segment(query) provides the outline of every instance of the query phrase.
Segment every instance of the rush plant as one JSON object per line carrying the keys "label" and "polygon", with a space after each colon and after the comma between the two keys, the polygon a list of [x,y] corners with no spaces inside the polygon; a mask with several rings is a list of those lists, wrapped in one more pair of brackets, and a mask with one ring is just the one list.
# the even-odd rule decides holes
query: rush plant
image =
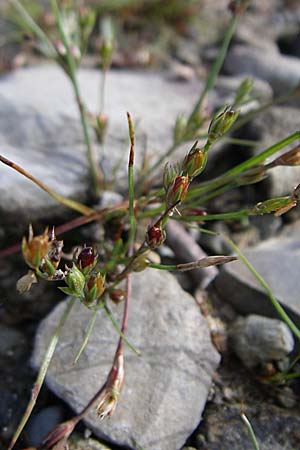
{"label": "rush plant", "polygon": [[[240,116],[239,107],[251,100],[252,79],[245,79],[238,88],[233,105],[226,105],[209,118],[203,108],[204,100],[216,81],[237,23],[249,2],[242,0],[234,0],[230,5],[232,16],[217,58],[212,67],[204,87],[190,113],[187,117],[179,116],[174,125],[173,143],[151,167],[145,167],[137,178],[134,172],[135,150],[134,126],[131,116],[127,113],[130,145],[128,163],[128,199],[112,207],[97,209],[63,197],[15,163],[0,155],[0,161],[30,179],[60,203],[80,214],[78,218],[54,230],[47,230],[36,236],[30,224],[28,236],[22,240],[22,252],[29,270],[17,283],[19,292],[26,292],[40,279],[59,283],[59,289],[69,296],[65,309],[50,342],[36,380],[28,406],[9,446],[9,450],[13,448],[33,410],[65,322],[75,302],[80,301],[91,313],[90,326],[75,359],[76,363],[88,342],[98,311],[103,310],[119,335],[119,340],[106,381],[82,411],[70,420],[61,424],[45,437],[40,448],[63,448],[77,423],[82,419],[89,409],[95,406],[99,420],[112,415],[118,403],[124,382],[125,366],[123,347],[127,345],[136,355],[140,354],[126,338],[131,286],[131,273],[150,269],[186,271],[231,262],[237,257],[224,255],[211,256],[184,264],[162,265],[152,253],[163,244],[166,238],[166,225],[169,220],[178,220],[186,226],[190,224],[204,227],[207,221],[218,220],[240,220],[253,215],[273,214],[281,215],[298,204],[300,187],[292,188],[289,196],[267,199],[241,210],[210,214],[208,201],[225,192],[246,185],[256,183],[268,176],[268,172],[278,165],[300,165],[299,144],[278,157],[277,153],[300,138],[299,130],[217,177],[201,183],[201,175],[216,141],[233,139],[227,134],[253,116]],[[9,0],[20,16],[20,23],[42,52],[62,67],[73,88],[80,115],[88,162],[90,166],[92,199],[97,199],[103,186],[103,180],[97,156],[93,148],[90,133],[93,126],[100,141],[104,142],[107,119],[104,114],[102,100],[99,115],[92,115],[85,106],[77,79],[77,71],[83,54],[87,47],[88,39],[93,30],[96,18],[92,10],[59,6],[56,0],[50,0],[57,27],[54,41],[36,24],[18,0]],[[56,237],[62,232],[95,221],[100,221],[106,226],[112,219],[119,223],[118,230],[107,245],[103,247],[99,257],[99,246],[86,246],[80,242],[70,264],[62,264],[64,242]],[[111,30],[106,22],[101,50],[102,78],[102,90],[104,93],[104,81],[111,62],[114,40]],[[157,173],[167,159],[171,160],[174,150],[185,143],[186,151],[180,161],[166,164],[162,176]],[[123,318],[120,326],[110,312],[110,302],[120,303],[123,308]],[[142,241],[138,237],[147,217],[149,225],[144,229]],[[296,334],[299,338],[297,327],[286,321]],[[260,104],[258,111],[267,106]]]}

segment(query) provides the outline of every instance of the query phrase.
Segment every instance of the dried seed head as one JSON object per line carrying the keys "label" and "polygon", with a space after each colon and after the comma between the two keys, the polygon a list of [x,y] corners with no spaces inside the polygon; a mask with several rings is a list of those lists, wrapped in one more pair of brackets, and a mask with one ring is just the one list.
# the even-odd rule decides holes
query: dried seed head
{"label": "dried seed head", "polygon": [[54,227],[51,234],[51,238],[49,242],[49,247],[48,251],[47,258],[51,263],[56,270],[60,262],[62,255],[62,251],[64,243],[62,240],[60,241],[57,240],[55,234]]}
{"label": "dried seed head", "polygon": [[291,150],[283,154],[277,158],[268,165],[269,167],[284,166],[295,166],[300,165],[300,145],[298,145],[298,146]]}
{"label": "dried seed head", "polygon": [[31,270],[29,270],[27,274],[20,278],[17,282],[17,286],[16,286],[19,293],[24,293],[29,291],[32,285],[32,284],[37,283],[37,279],[35,273]]}
{"label": "dried seed head", "polygon": [[22,243],[22,252],[25,260],[28,266],[33,269],[38,269],[41,263],[47,255],[49,248],[49,243],[48,228],[46,228],[43,234],[33,237],[33,230],[31,224],[29,228],[29,233],[28,240],[23,236]]}
{"label": "dried seed head", "polygon": [[185,156],[182,167],[183,174],[187,176],[191,179],[199,175],[204,169],[206,165],[207,159],[207,152],[203,151],[205,150],[198,147],[197,146],[197,142],[192,148],[189,153]]}
{"label": "dried seed head", "polygon": [[151,249],[154,249],[158,247],[164,242],[166,238],[166,234],[164,230],[162,229],[161,225],[157,225],[159,226],[150,226],[147,231],[146,236],[146,241],[148,245]]}
{"label": "dried seed head", "polygon": [[114,412],[116,408],[117,404],[124,382],[125,373],[124,368],[124,358],[122,353],[118,353],[115,358],[114,363],[109,375],[105,386],[100,396],[99,401],[97,408],[97,413],[101,420],[108,416],[111,416]]}

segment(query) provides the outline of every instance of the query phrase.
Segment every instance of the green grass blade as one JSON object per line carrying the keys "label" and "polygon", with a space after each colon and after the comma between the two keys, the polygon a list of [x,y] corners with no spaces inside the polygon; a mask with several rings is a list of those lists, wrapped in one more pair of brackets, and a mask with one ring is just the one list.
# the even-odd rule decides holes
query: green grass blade
{"label": "green grass blade", "polygon": [[245,414],[243,413],[242,412],[241,417],[242,419],[247,429],[247,430],[252,442],[254,450],[259,450],[259,447],[257,439],[253,428],[249,420]]}
{"label": "green grass blade", "polygon": [[74,359],[73,365],[75,365],[78,361],[89,340],[91,334],[94,327],[97,315],[98,309],[94,311],[90,321],[84,338],[79,350]]}
{"label": "green grass blade", "polygon": [[8,449],[9,450],[13,448],[25,426],[37,401],[37,398],[41,389],[49,366],[58,343],[60,334],[65,323],[76,300],[76,297],[71,297],[68,301],[67,305],[54,332],[44,356],[44,358],[32,391],[31,398],[28,404],[25,412],[19,424],[17,429],[14,434]]}
{"label": "green grass blade", "polygon": [[43,43],[48,50],[51,57],[56,58],[57,54],[55,47],[44,32],[37,24],[23,6],[18,0],[9,0],[15,9],[19,14],[24,24],[31,33]]}
{"label": "green grass blade", "polygon": [[107,305],[108,304],[104,304],[104,309],[112,323],[112,324],[119,335],[123,340],[124,342],[130,349],[132,351],[138,356],[142,355],[141,354],[128,340],[127,338],[121,330],[119,326],[112,313]]}
{"label": "green grass blade", "polygon": [[229,45],[234,33],[237,23],[238,19],[235,14],[231,19],[229,24],[225,32],[224,38],[216,60],[215,61],[211,69],[208,77],[204,87],[198,100],[195,105],[191,114],[188,121],[194,120],[193,119],[200,109],[205,98],[208,92],[213,88],[219,73],[224,61]]}

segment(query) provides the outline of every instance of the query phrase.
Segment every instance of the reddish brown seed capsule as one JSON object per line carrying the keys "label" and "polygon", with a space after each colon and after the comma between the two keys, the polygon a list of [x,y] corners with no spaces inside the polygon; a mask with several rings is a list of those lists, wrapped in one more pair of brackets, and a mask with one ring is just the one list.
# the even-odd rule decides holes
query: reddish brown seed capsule
{"label": "reddish brown seed capsule", "polygon": [[125,292],[121,289],[113,289],[115,290],[111,291],[109,295],[111,300],[116,303],[120,303],[123,300],[125,296]]}
{"label": "reddish brown seed capsule", "polygon": [[146,241],[148,245],[151,249],[154,249],[161,245],[165,240],[166,238],[166,234],[164,230],[159,226],[152,226],[148,228],[146,235]]}
{"label": "reddish brown seed capsule", "polygon": [[85,247],[80,253],[78,256],[78,265],[80,269],[84,269],[89,266],[93,266],[93,265],[95,261],[95,255],[94,251],[92,247]]}

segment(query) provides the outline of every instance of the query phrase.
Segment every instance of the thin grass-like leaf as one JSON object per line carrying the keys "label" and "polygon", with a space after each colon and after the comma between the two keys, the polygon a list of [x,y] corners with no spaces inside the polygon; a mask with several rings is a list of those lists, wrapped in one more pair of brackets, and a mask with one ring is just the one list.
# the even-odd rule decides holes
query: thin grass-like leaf
{"label": "thin grass-like leaf", "polygon": [[254,450],[259,450],[259,447],[257,439],[253,428],[249,420],[245,414],[243,413],[242,412],[241,417],[242,419],[247,429],[247,430],[252,442]]}
{"label": "thin grass-like leaf", "polygon": [[25,426],[36,403],[39,393],[41,389],[49,366],[58,343],[60,334],[67,319],[74,304],[76,300],[76,297],[71,297],[68,301],[67,305],[52,336],[48,347],[46,351],[32,391],[31,398],[28,404],[25,412],[14,434],[9,446],[8,450],[12,450]]}
{"label": "thin grass-like leaf", "polygon": [[20,166],[13,162],[8,159],[2,155],[0,155],[0,162],[10,167],[33,182],[53,198],[59,203],[63,205],[84,215],[88,215],[96,212],[92,209],[74,200],[69,199],[59,194],[55,191],[50,188],[42,182],[33,176],[28,172]]}
{"label": "thin grass-like leaf", "polygon": [[74,359],[73,365],[75,365],[78,361],[89,340],[91,334],[94,327],[97,315],[98,309],[94,311],[90,321],[84,338],[79,350]]}
{"label": "thin grass-like leaf", "polygon": [[138,356],[142,355],[141,354],[128,340],[127,338],[121,330],[111,311],[107,305],[108,304],[104,304],[104,309],[112,323],[117,332],[124,342],[130,349],[132,351]]}

